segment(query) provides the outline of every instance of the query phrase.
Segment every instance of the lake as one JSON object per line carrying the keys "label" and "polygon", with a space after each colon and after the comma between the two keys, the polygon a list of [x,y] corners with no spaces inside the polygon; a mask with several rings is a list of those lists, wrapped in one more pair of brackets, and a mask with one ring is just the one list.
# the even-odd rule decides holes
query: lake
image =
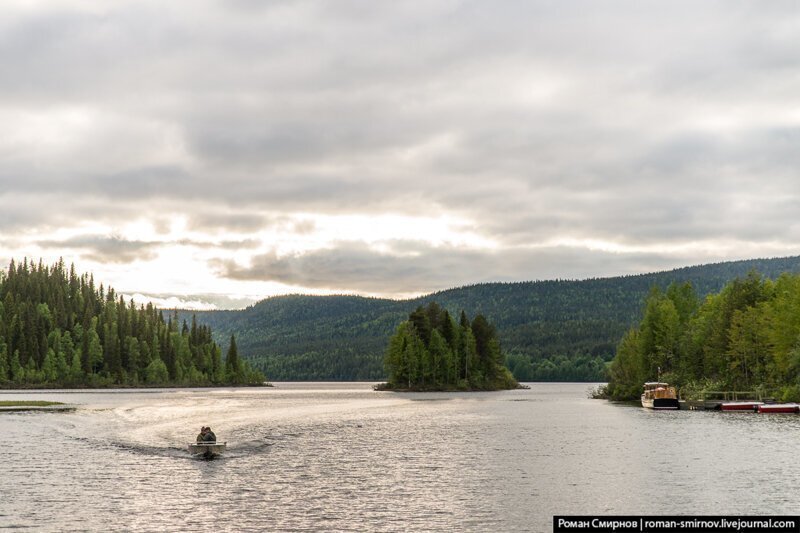
{"label": "lake", "polygon": [[[0,400],[52,400],[75,404],[79,409],[68,413],[0,413],[3,449],[0,490],[0,527],[56,531],[138,531],[218,529],[232,531],[288,530],[295,531],[551,531],[553,514],[797,514],[795,490],[800,471],[796,458],[800,437],[800,416],[685,411],[659,412],[587,398],[588,384],[530,384],[531,389],[488,393],[439,393],[407,394],[372,391],[370,383],[277,383],[274,388],[0,392]],[[210,425],[229,450],[223,458],[209,461],[194,459],[184,449],[203,425]]]}

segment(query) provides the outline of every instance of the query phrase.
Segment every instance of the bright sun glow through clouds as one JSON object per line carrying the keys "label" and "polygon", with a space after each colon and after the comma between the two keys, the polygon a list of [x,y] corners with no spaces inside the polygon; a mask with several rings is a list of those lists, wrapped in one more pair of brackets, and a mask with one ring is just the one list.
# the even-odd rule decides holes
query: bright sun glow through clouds
{"label": "bright sun glow through clouds", "polygon": [[[31,233],[15,251],[15,256],[44,257],[53,262],[60,256],[75,257],[82,268],[94,272],[96,277],[139,302],[151,301],[166,307],[214,308],[218,304],[248,303],[263,297],[294,292],[321,294],[370,293],[332,286],[306,287],[297,284],[219,277],[221,267],[225,262],[245,268],[250,266],[254,257],[267,253],[273,253],[276,259],[301,257],[305,254],[333,249],[342,242],[357,243],[377,256],[418,257],[421,253],[418,248],[454,247],[464,250],[491,250],[497,247],[496,243],[476,233],[470,222],[445,216],[432,218],[397,215],[322,215],[310,213],[300,213],[281,217],[279,221],[255,232],[208,234],[190,229],[184,216],[166,217],[158,229],[150,220],[132,220],[116,228],[94,223],[84,223],[71,228],[57,228],[52,233],[42,232]],[[419,291],[397,291],[388,288],[375,295],[403,297],[418,295]],[[148,280],[148,292],[139,291],[142,278]]]}

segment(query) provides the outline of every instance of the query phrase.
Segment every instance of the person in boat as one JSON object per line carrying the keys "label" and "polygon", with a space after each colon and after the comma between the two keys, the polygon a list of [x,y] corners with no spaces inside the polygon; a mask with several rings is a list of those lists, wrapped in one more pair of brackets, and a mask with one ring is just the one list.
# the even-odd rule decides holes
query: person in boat
{"label": "person in boat", "polygon": [[206,433],[203,439],[206,442],[216,442],[216,436],[214,432],[212,431],[210,427],[206,427]]}
{"label": "person in boat", "polygon": [[206,440],[206,436],[208,432],[209,428],[208,428],[204,426],[202,427],[201,428],[200,433],[197,435],[196,440],[198,442],[202,442]]}

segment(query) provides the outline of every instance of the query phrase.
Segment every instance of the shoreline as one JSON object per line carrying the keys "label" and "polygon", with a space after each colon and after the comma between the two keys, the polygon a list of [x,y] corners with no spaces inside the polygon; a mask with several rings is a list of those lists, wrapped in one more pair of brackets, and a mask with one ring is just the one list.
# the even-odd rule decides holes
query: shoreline
{"label": "shoreline", "polygon": [[439,387],[435,388],[426,388],[422,387],[418,388],[399,388],[389,387],[387,383],[381,383],[373,386],[373,391],[384,392],[415,393],[446,392],[491,392],[515,390],[521,390],[530,389],[529,386],[519,383],[515,387],[507,388],[486,389],[472,388],[443,388]]}
{"label": "shoreline", "polygon": [[176,389],[183,389],[187,388],[198,389],[214,389],[247,387],[250,388],[275,387],[271,382],[265,382],[261,384],[231,384],[209,385],[208,384],[196,385],[187,384],[185,385],[173,384],[140,386],[120,384],[115,384],[100,386],[90,386],[86,385],[67,387],[61,387],[51,384],[33,384],[25,386],[10,387],[0,386],[0,393],[18,391],[28,391],[32,392],[41,391],[53,391],[51,390],[66,391],[119,390],[117,389],[132,390]]}

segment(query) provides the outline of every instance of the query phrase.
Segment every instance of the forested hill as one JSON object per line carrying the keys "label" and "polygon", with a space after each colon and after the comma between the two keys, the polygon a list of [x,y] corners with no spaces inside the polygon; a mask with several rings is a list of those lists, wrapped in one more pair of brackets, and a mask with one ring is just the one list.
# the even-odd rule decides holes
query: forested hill
{"label": "forested hill", "polygon": [[481,313],[497,327],[504,352],[509,354],[509,366],[519,380],[601,380],[606,362],[613,358],[616,346],[623,334],[640,320],[643,305],[651,286],[665,288],[673,282],[691,282],[700,296],[717,292],[729,281],[753,270],[773,279],[783,272],[800,272],[800,257],[729,262],[689,267],[651,274],[576,281],[563,280],[511,283],[489,283],[452,289],[410,300],[399,301],[351,296],[285,296],[269,298],[243,310],[198,312],[198,320],[211,326],[219,343],[236,334],[240,353],[273,380],[378,380],[386,378],[382,362],[387,340],[400,322],[417,307],[435,300],[457,317],[462,309],[471,315]]}

